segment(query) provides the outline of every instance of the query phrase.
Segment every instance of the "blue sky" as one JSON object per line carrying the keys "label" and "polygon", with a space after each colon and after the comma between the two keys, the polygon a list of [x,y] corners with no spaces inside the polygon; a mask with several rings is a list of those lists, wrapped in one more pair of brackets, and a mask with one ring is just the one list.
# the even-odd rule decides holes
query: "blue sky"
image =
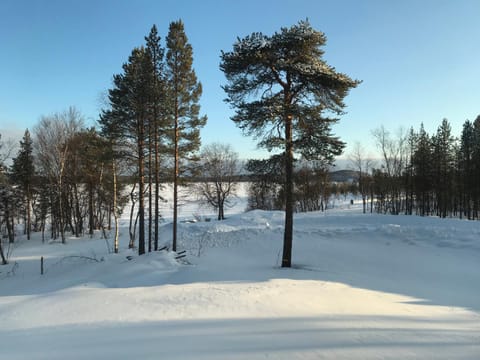
{"label": "blue sky", "polygon": [[378,0],[339,0],[333,1],[311,0],[176,1],[116,0],[0,0],[0,133],[4,139],[12,134],[23,134],[25,128],[33,128],[40,116],[62,111],[72,105],[78,108],[92,125],[98,117],[102,96],[111,86],[112,75],[121,72],[121,67],[134,47],[142,44],[152,25],[156,24],[162,39],[166,36],[170,22],[181,18],[194,51],[194,66],[204,91],[201,101],[202,113],[208,116],[208,124],[202,131],[203,142],[228,142],[244,157],[261,157],[265,152],[257,151],[254,140],[244,137],[229,118],[233,111],[223,101],[225,95],[220,86],[225,83],[224,75],[219,69],[220,51],[230,51],[236,39],[257,31],[270,35],[284,26],[290,26],[307,17],[315,29],[325,32],[328,40],[325,50],[325,59],[338,70],[364,82],[347,97],[347,113],[334,128],[334,132],[349,144],[347,155],[355,141],[359,141],[368,148],[373,148],[372,130],[382,125],[393,132],[400,126],[419,128],[421,121],[430,133],[434,132],[444,117],[450,121],[455,135],[459,135],[465,119],[474,120],[480,112],[480,25],[480,1],[476,0]]}

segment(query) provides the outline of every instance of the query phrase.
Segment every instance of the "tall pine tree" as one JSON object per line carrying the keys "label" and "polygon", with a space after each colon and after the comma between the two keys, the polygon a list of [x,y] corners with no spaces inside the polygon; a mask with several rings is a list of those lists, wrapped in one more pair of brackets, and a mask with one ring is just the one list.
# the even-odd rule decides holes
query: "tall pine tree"
{"label": "tall pine tree", "polygon": [[102,112],[100,119],[103,133],[110,133],[111,138],[124,139],[134,142],[136,149],[137,166],[138,196],[139,234],[138,251],[139,255],[145,254],[145,206],[144,202],[145,182],[145,163],[146,143],[148,132],[148,123],[151,118],[151,112],[152,62],[149,52],[143,47],[133,49],[127,63],[123,65],[123,73],[114,75],[114,87],[109,90],[110,109]]}
{"label": "tall pine tree", "polygon": [[463,125],[462,132],[460,139],[460,144],[458,158],[458,178],[460,193],[460,202],[462,207],[461,211],[469,220],[472,216],[475,182],[474,160],[475,136],[473,123],[467,120]]}
{"label": "tall pine tree", "polygon": [[473,132],[474,144],[472,156],[473,158],[473,177],[474,177],[472,186],[473,186],[472,194],[473,198],[473,217],[478,220],[480,216],[480,114],[473,123]]}
{"label": "tall pine tree", "polygon": [[454,139],[451,133],[451,127],[447,119],[443,119],[442,124],[438,127],[437,132],[433,139],[433,149],[434,173],[434,186],[437,209],[437,216],[446,217],[448,213],[452,208],[453,188],[454,166],[455,157],[454,148]]}
{"label": "tall pine tree", "polygon": [[432,188],[433,177],[432,156],[432,143],[430,137],[425,130],[422,122],[418,135],[411,161],[413,170],[413,184],[417,207],[417,212],[422,216],[429,215],[431,210],[431,205],[430,196]]}
{"label": "tall pine tree", "polygon": [[166,65],[165,72],[168,85],[168,112],[171,128],[169,135],[173,156],[173,229],[172,250],[176,252],[177,244],[177,224],[179,203],[178,198],[178,189],[181,178],[188,170],[187,165],[193,161],[197,160],[195,154],[200,148],[200,129],[205,125],[207,120],[206,116],[199,116],[200,110],[199,100],[202,93],[202,86],[198,81],[193,66],[193,51],[185,33],[183,21],[179,20],[171,23],[166,40]]}
{"label": "tall pine tree", "polygon": [[307,21],[302,21],[289,28],[283,28],[272,36],[266,36],[261,33],[254,33],[236,42],[231,52],[222,52],[220,67],[227,79],[227,85],[223,87],[227,94],[227,100],[237,112],[231,119],[248,135],[253,135],[262,140],[259,145],[271,150],[277,148],[283,149],[285,158],[285,225],[282,267],[290,267],[293,238],[293,212],[294,208],[293,189],[293,164],[295,152],[310,160],[316,159],[332,161],[334,156],[341,153],[345,144],[331,134],[331,125],[339,120],[334,117],[342,114],[345,106],[344,100],[350,89],[355,87],[360,83],[337,71],[325,62],[322,48],[326,42],[326,36],[321,32],[314,30]]}
{"label": "tall pine tree", "polygon": [[[159,236],[159,212],[160,168],[160,156],[163,147],[160,137],[164,135],[166,123],[165,106],[166,96],[165,89],[164,58],[164,50],[160,44],[160,38],[156,26],[153,25],[149,34],[145,39],[146,43],[146,49],[150,56],[152,63],[152,85],[151,100],[152,104],[151,117],[151,124],[149,133],[150,137],[150,147],[153,151],[154,162],[153,166],[153,177],[152,174],[152,169],[150,169],[150,182],[154,181],[155,188],[154,209],[154,251],[158,250]],[[149,210],[151,215],[151,196],[152,192],[150,188],[150,203]],[[149,226],[149,235],[151,232],[151,217],[150,215]],[[149,238],[149,246],[151,242]]]}

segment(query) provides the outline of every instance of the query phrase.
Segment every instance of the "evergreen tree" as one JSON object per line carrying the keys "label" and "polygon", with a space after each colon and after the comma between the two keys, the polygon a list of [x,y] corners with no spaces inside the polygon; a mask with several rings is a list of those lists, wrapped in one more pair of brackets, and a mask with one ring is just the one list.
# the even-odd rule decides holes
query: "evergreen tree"
{"label": "evergreen tree", "polygon": [[480,114],[473,123],[473,149],[472,153],[473,173],[472,185],[473,207],[473,212],[472,216],[476,219],[479,219],[480,215]]}
{"label": "evergreen tree", "polygon": [[416,149],[416,144],[418,140],[417,134],[411,126],[408,136],[408,159],[406,160],[405,179],[405,215],[412,215],[414,206],[414,187],[413,183],[414,179],[413,156]]}
{"label": "evergreen tree", "polygon": [[206,116],[199,116],[200,109],[199,100],[202,93],[202,87],[192,67],[193,59],[193,51],[185,33],[183,21],[179,20],[170,24],[168,34],[166,38],[166,66],[165,70],[168,87],[168,111],[171,130],[169,134],[173,155],[173,231],[172,250],[176,252],[177,244],[178,193],[178,188],[181,176],[188,170],[184,161],[190,162],[198,160],[194,153],[200,148],[200,128],[204,126],[207,120]]}
{"label": "evergreen tree", "polygon": [[[0,159],[0,228],[5,219],[4,214],[5,202],[3,194],[7,187],[6,184],[5,168],[2,159]],[[2,240],[0,237],[0,254],[1,264],[4,265],[8,264],[8,263],[7,259],[3,250]],[[3,145],[1,141],[0,144],[0,149],[1,149]],[[0,134],[0,138],[1,140],[1,136]]]}
{"label": "evergreen tree", "polygon": [[285,154],[285,228],[282,267],[290,267],[293,235],[293,169],[294,151],[309,159],[331,160],[343,150],[344,143],[332,135],[330,128],[339,119],[326,117],[325,113],[332,115],[341,115],[345,106],[343,101],[350,89],[355,87],[360,83],[337,71],[323,60],[323,47],[327,41],[324,34],[313,29],[307,21],[302,21],[290,28],[283,28],[272,36],[266,36],[261,33],[254,33],[236,42],[231,52],[222,52],[220,67],[227,79],[227,85],[223,87],[227,94],[227,100],[237,112],[231,119],[248,135],[253,135],[261,139],[259,145],[271,150],[275,148],[283,149]]}
{"label": "evergreen tree", "polygon": [[[162,144],[159,136],[164,135],[165,128],[165,106],[166,96],[165,92],[164,56],[164,49],[161,47],[157,29],[154,24],[147,38],[145,38],[146,44],[146,48],[150,56],[152,63],[152,96],[152,115],[150,131],[150,145],[152,143],[154,160],[153,171],[153,177],[155,185],[154,218],[154,251],[158,250],[159,234],[159,208],[160,172],[160,156]],[[151,195],[149,200],[150,204],[149,209],[151,215]],[[151,170],[150,172],[150,184],[152,181]],[[149,224],[151,228],[151,219]],[[149,234],[152,232],[149,228]],[[150,188],[150,194],[152,193]]]}
{"label": "evergreen tree", "polygon": [[442,123],[437,130],[437,132],[433,139],[433,151],[434,175],[434,181],[435,197],[437,208],[437,216],[446,217],[448,212],[452,209],[453,188],[454,166],[455,157],[454,148],[454,139],[451,133],[451,127],[447,119],[443,119]]}
{"label": "evergreen tree", "polygon": [[472,214],[474,195],[475,181],[474,162],[475,134],[473,123],[467,120],[463,125],[462,132],[460,139],[460,143],[458,159],[458,178],[460,193],[460,200],[462,208],[461,211],[468,219],[472,219]]}
{"label": "evergreen tree", "polygon": [[151,118],[152,68],[152,62],[148,51],[143,47],[133,49],[127,63],[123,65],[123,74],[114,75],[114,87],[108,91],[111,109],[102,112],[100,119],[103,133],[110,133],[112,138],[130,140],[135,144],[137,161],[137,180],[139,185],[138,194],[139,235],[138,250],[139,255],[145,254],[145,206],[144,202],[145,182],[145,158],[148,123]]}
{"label": "evergreen tree", "polygon": [[418,134],[414,153],[411,161],[413,169],[413,183],[416,201],[417,201],[417,211],[421,216],[430,215],[431,207],[430,195],[432,190],[433,174],[432,158],[433,154],[431,138],[426,132],[422,123]]}
{"label": "evergreen tree", "polygon": [[24,210],[25,208],[25,232],[27,235],[27,239],[30,240],[31,224],[31,206],[33,186],[35,171],[33,157],[33,152],[32,139],[29,130],[26,129],[23,138],[20,142],[20,149],[16,158],[13,159],[11,170],[12,183],[19,185],[23,194],[25,201]]}

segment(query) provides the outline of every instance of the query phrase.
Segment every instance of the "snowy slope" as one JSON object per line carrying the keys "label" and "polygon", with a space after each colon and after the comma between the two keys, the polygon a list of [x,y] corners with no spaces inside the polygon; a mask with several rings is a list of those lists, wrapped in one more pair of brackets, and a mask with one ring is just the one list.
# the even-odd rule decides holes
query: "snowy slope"
{"label": "snowy slope", "polygon": [[[357,207],[345,207],[322,213],[298,214],[295,218],[295,233],[292,269],[280,269],[283,213],[258,211],[233,214],[224,222],[181,223],[179,229],[180,248],[187,250],[189,264],[179,264],[172,253],[163,251],[139,257],[127,248],[127,228],[122,229],[122,248],[120,254],[108,254],[105,239],[69,239],[67,245],[22,240],[14,250],[10,265],[0,268],[0,359],[204,359],[378,359],[480,359],[480,223],[456,220],[362,214]],[[171,227],[167,221],[162,227],[162,239],[168,243]],[[46,272],[42,277],[39,273],[39,257],[44,255]]]}

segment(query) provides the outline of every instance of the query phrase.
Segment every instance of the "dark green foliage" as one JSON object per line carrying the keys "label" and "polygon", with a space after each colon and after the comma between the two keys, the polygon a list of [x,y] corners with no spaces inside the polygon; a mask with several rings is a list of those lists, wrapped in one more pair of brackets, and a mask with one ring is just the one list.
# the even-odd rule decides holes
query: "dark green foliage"
{"label": "dark green foliage", "polygon": [[476,192],[476,188],[480,185],[477,185],[475,175],[476,169],[474,155],[476,138],[473,123],[467,120],[463,126],[462,133],[460,139],[460,145],[458,153],[458,173],[457,180],[460,194],[459,195],[463,210],[462,214],[471,219],[473,215],[474,203]]}
{"label": "dark green foliage", "polygon": [[16,158],[14,158],[10,173],[12,183],[19,185],[24,199],[23,209],[25,214],[24,218],[25,228],[25,234],[27,234],[27,239],[30,239],[31,225],[31,206],[34,183],[35,172],[32,141],[28,128],[24,134],[23,138],[20,142],[20,149]]}
{"label": "dark green foliage", "polygon": [[[196,160],[195,154],[198,150],[200,146],[200,130],[206,123],[208,117],[199,115],[200,111],[199,99],[202,93],[202,85],[197,79],[193,66],[193,51],[185,33],[183,22],[180,20],[170,23],[169,32],[166,39],[166,65],[165,70],[169,100],[167,106],[168,115],[170,120],[168,133],[172,147],[178,151],[179,159]],[[183,172],[179,168],[179,173]]]}
{"label": "dark green foliage", "polygon": [[238,39],[231,52],[222,52],[220,67],[227,79],[227,84],[223,87],[227,95],[226,101],[236,110],[232,119],[247,135],[251,135],[259,140],[259,145],[270,150],[279,148],[285,151],[285,177],[284,186],[286,214],[285,218],[284,251],[281,266],[290,267],[293,232],[293,163],[294,153],[300,154],[307,159],[317,159],[332,161],[334,156],[342,152],[345,144],[331,134],[330,126],[339,120],[331,116],[341,115],[345,106],[343,101],[350,89],[355,87],[360,83],[337,71],[323,60],[323,47],[326,41],[325,35],[313,29],[307,21],[302,21],[298,24],[269,36],[258,33],[253,33],[243,39]]}
{"label": "dark green foliage", "polygon": [[10,171],[10,175],[13,182],[22,186],[22,188],[26,188],[32,185],[32,181],[35,171],[33,157],[33,151],[32,140],[30,134],[27,128],[24,134],[23,138],[20,142],[20,149],[17,155],[13,160],[12,166]]}
{"label": "dark green foliage", "polygon": [[350,89],[357,86],[359,82],[351,79],[346,75],[337,72],[322,59],[326,38],[324,34],[311,28],[309,22],[303,21],[289,28],[282,28],[280,33],[276,33],[270,37],[257,32],[235,43],[232,52],[222,52],[222,61],[220,67],[227,77],[228,83],[223,87],[227,94],[227,100],[237,112],[231,119],[248,135],[252,135],[260,140],[260,145],[270,150],[276,148],[284,149],[286,139],[284,135],[286,116],[290,116],[293,123],[293,140],[294,150],[308,159],[317,158],[331,160],[333,155],[339,155],[344,145],[338,138],[332,136],[330,128],[338,119],[324,116],[325,113],[342,115],[344,106],[344,98]]}

